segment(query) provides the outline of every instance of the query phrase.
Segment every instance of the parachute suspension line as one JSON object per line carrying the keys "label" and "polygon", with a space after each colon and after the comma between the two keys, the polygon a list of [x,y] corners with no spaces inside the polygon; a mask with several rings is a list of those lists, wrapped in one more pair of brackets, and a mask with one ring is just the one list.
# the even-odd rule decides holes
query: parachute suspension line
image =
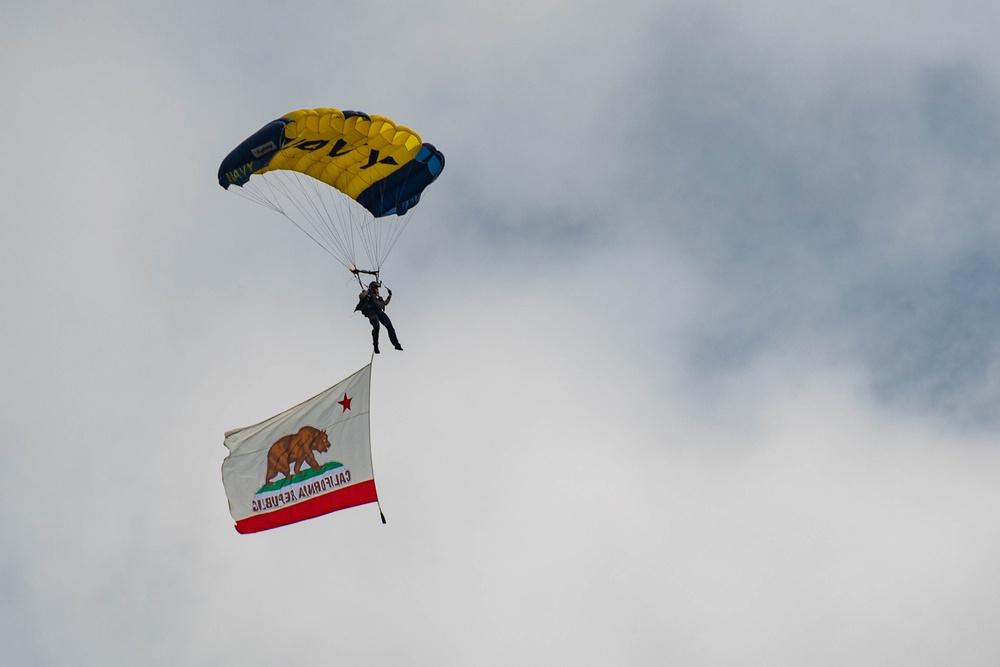
{"label": "parachute suspension line", "polygon": [[244,186],[228,190],[247,200],[275,211],[280,214],[285,215],[280,204],[269,199],[259,190],[255,186],[254,182],[248,182]]}
{"label": "parachute suspension line", "polygon": [[[384,224],[391,222],[385,218],[375,218],[367,213],[363,219],[356,220],[355,228],[369,263],[376,271],[380,270],[385,257],[381,250],[378,234]],[[371,188],[374,184],[366,181],[366,187]]]}
{"label": "parachute suspension line", "polygon": [[[278,187],[276,183],[258,176],[256,179],[235,190],[237,194],[249,200],[266,207],[284,216],[304,233],[323,250],[339,261],[335,254],[328,249],[316,236],[300,224],[296,217],[282,206],[281,199],[285,199],[304,215],[300,205],[296,203],[295,199],[289,196],[286,190]],[[277,195],[279,192],[282,196],[280,199]],[[265,190],[265,186],[270,195]]]}
{"label": "parachute suspension line", "polygon": [[[413,213],[412,209],[401,215],[392,215],[380,218],[370,218],[357,224],[358,235],[371,263],[378,270],[392,250],[405,229]],[[375,187],[384,188],[384,184],[378,183]]]}
{"label": "parachute suspension line", "polygon": [[413,212],[412,209],[401,216],[400,217],[398,222],[394,225],[392,234],[388,239],[385,248],[384,254],[387,256],[392,250],[408,224]]}
{"label": "parachute suspension line", "polygon": [[276,172],[275,177],[276,185],[280,184],[284,193],[295,205],[303,219],[309,223],[317,235],[331,246],[331,251],[337,247],[335,240],[331,235],[330,230],[323,223],[323,214],[320,208],[322,202],[309,194],[307,187],[308,183],[293,172]]}
{"label": "parachute suspension line", "polygon": [[[384,253],[383,257],[387,256],[392,250],[407,226],[412,216],[413,209],[412,207],[401,216],[397,216],[396,222],[387,230],[387,234],[384,241]],[[404,189],[405,187],[405,179],[404,181]]]}
{"label": "parachute suspension line", "polygon": [[324,225],[332,246],[335,246],[340,254],[341,263],[348,267],[354,262],[354,242],[350,217],[344,213],[344,208],[338,204],[342,198],[339,194],[310,177],[297,176],[299,181],[303,186],[303,190],[307,184],[313,193],[310,201],[318,202],[322,207],[322,214],[318,214],[318,218]]}
{"label": "parachute suspension line", "polygon": [[295,219],[281,204],[280,200],[274,195],[268,196],[260,185],[268,185],[268,190],[275,191],[270,183],[262,182],[260,176],[256,180],[246,183],[243,187],[230,188],[230,192],[235,192],[238,196],[281,214],[289,220],[327,253],[336,258],[330,251]]}
{"label": "parachute suspension line", "polygon": [[350,248],[349,257],[352,268],[356,267],[357,261],[356,245],[357,245],[356,231],[361,219],[367,212],[361,213],[362,209],[359,204],[349,199],[346,195],[327,189],[328,201],[335,212],[328,217],[333,221],[339,221],[345,245]]}
{"label": "parachute suspension line", "polygon": [[308,222],[316,235],[323,239],[324,243],[318,240],[290,216],[285,215],[318,243],[343,265],[348,266],[353,256],[353,248],[349,237],[342,229],[338,229],[335,224],[336,216],[330,216],[326,200],[329,196],[329,189],[310,177],[291,172],[274,172],[273,184],[295,207],[304,220]]}

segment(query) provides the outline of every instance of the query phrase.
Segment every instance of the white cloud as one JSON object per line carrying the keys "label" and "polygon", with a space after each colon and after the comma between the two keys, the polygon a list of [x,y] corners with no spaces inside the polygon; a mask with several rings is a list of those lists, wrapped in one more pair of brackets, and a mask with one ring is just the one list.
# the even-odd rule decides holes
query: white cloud
{"label": "white cloud", "polygon": [[[996,96],[990,8],[967,3],[983,20],[892,4],[798,8],[771,1],[746,5],[541,3],[483,6],[441,2],[403,17],[393,6],[323,7],[298,22],[295,3],[276,16],[262,2],[165,9],[133,5],[59,14],[19,8],[17,38],[6,40],[0,111],[20,129],[8,134],[0,191],[9,222],[0,228],[0,295],[3,299],[0,506],[4,518],[0,642],[18,664],[261,664],[282,660],[428,664],[605,663],[782,664],[993,664],[997,655],[996,451],[993,421],[962,432],[947,425],[941,409],[984,415],[997,391],[992,299],[992,153],[968,138],[991,128]],[[240,139],[277,114],[314,103],[394,112],[448,154],[448,169],[422,203],[383,276],[396,295],[389,311],[407,351],[379,354],[373,374],[373,455],[387,526],[369,506],[251,537],[234,533],[221,486],[222,434],[307,398],[368,362],[368,324],[351,314],[357,290],[339,268],[288,223],[225,193],[214,182],[218,162]],[[970,102],[955,114],[935,96],[942,86]],[[325,64],[320,70],[302,65],[307,43]],[[905,398],[891,411],[872,386]],[[486,136],[499,130],[508,140],[485,152]],[[882,53],[884,67],[860,67]],[[593,138],[615,138],[593,153]]]}

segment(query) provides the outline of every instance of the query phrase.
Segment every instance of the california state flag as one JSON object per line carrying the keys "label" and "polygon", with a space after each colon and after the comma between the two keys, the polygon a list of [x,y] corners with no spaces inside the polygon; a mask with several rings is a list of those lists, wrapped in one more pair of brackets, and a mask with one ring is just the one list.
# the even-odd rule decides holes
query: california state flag
{"label": "california state flag", "polygon": [[224,445],[231,451],[222,464],[222,477],[236,529],[239,533],[252,533],[304,520],[346,508],[377,501],[370,450],[369,403],[371,363],[338,384],[299,405],[258,424],[226,433]]}

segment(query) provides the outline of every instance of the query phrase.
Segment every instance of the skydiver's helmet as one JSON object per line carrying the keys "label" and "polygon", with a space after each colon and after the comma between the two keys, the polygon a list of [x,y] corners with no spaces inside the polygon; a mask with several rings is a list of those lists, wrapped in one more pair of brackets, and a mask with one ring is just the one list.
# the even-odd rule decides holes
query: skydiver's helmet
{"label": "skydiver's helmet", "polygon": [[369,291],[376,291],[379,289],[380,285],[378,282],[374,281],[370,283],[368,287]]}

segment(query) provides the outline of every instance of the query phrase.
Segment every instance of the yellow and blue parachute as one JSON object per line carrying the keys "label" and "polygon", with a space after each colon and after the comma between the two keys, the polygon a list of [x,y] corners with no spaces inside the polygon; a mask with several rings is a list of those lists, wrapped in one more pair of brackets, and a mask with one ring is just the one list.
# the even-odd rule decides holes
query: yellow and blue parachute
{"label": "yellow and blue parachute", "polygon": [[285,215],[344,266],[357,270],[362,251],[373,270],[378,271],[405,227],[422,194],[444,169],[444,155],[432,145],[423,142],[417,133],[383,116],[328,108],[297,110],[269,123],[237,146],[223,161],[218,172],[219,185]]}

